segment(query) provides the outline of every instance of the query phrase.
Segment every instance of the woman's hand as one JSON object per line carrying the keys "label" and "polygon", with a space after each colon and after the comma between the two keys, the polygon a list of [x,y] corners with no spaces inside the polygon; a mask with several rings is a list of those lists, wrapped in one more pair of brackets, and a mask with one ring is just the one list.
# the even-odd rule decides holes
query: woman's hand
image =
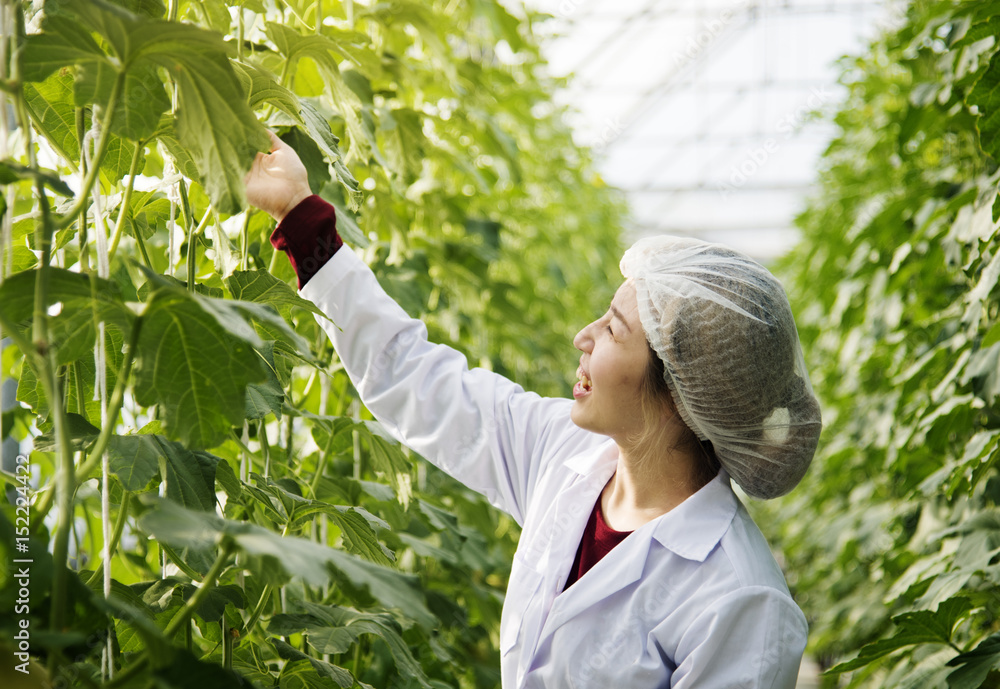
{"label": "woman's hand", "polygon": [[247,198],[250,204],[266,212],[279,222],[297,205],[312,194],[308,181],[307,171],[295,151],[287,144],[279,139],[272,131],[268,130],[272,146],[269,154],[258,153],[245,179]]}

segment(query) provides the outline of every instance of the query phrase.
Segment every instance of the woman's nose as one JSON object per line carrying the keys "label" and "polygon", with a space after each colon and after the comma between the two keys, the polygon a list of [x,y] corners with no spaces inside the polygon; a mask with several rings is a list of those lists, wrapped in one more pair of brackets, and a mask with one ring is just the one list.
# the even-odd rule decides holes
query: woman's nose
{"label": "woman's nose", "polygon": [[592,342],[592,338],[589,333],[593,324],[589,324],[578,332],[573,341],[574,347],[583,352],[589,352]]}

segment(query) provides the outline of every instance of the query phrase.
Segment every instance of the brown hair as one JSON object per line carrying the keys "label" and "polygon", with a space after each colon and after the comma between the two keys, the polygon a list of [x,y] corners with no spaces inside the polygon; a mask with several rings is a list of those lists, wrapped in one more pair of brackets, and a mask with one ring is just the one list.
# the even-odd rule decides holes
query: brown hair
{"label": "brown hair", "polygon": [[[639,450],[640,464],[660,459],[665,450],[670,452],[682,449],[689,449],[701,459],[694,467],[693,481],[697,490],[715,477],[721,466],[711,442],[699,440],[693,430],[686,426],[680,417],[666,381],[663,362],[652,348],[648,345],[649,359],[644,378],[640,388],[642,414],[644,418],[643,431],[630,439],[633,446]],[[684,438],[671,447],[665,449],[662,436],[669,424],[680,423],[685,429]],[[670,419],[664,425],[663,418],[664,404],[670,412]]]}

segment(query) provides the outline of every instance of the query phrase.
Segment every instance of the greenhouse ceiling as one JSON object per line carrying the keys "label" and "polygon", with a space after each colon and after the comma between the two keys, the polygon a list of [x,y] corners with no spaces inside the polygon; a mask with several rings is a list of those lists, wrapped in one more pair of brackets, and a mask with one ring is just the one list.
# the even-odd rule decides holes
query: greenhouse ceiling
{"label": "greenhouse ceiling", "polygon": [[815,181],[817,161],[830,138],[832,126],[809,113],[833,111],[843,96],[843,88],[837,85],[839,57],[860,52],[874,33],[897,20],[906,5],[898,0],[616,0],[526,0],[526,6],[551,14],[552,19],[537,25],[546,37],[546,51],[554,76],[570,76],[569,85],[558,97],[575,111],[571,121],[580,142],[591,145],[598,154],[604,181],[625,190],[633,215],[626,240],[659,233],[689,235],[733,245],[764,261],[781,255],[799,236],[792,222]]}

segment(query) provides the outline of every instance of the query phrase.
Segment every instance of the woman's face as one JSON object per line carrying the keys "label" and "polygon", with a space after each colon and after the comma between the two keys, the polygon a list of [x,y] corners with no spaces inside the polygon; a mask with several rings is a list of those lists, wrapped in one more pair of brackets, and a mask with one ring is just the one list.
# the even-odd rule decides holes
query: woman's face
{"label": "woman's face", "polygon": [[641,406],[641,389],[651,354],[638,314],[636,291],[632,280],[627,280],[618,289],[607,312],[600,318],[582,329],[574,339],[574,346],[582,352],[578,374],[580,380],[573,389],[575,403],[571,409],[571,418],[579,427],[620,440],[643,430],[643,416]]}

